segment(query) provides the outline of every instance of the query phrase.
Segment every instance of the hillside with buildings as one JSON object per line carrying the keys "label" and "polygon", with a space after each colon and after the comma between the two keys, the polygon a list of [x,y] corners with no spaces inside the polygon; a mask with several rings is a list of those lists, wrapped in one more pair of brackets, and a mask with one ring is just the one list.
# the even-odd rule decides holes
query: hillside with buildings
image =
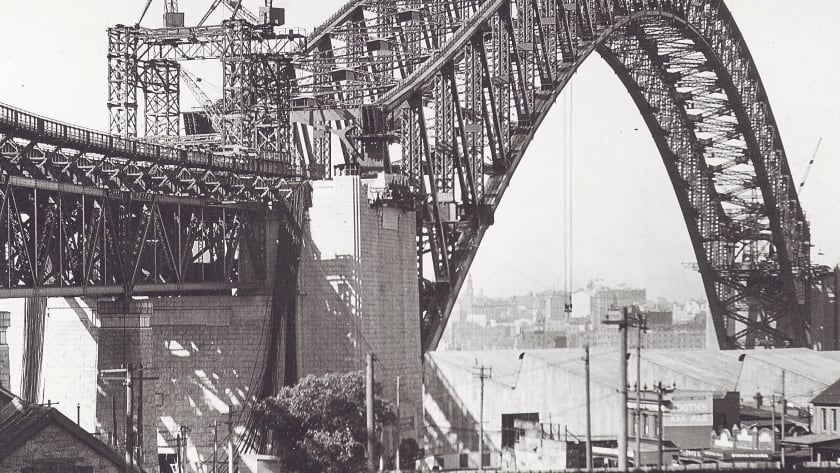
{"label": "hillside with buildings", "polygon": [[592,346],[618,346],[617,328],[601,323],[610,308],[635,305],[639,307],[647,322],[647,330],[643,335],[643,347],[648,348],[718,348],[710,324],[708,304],[704,301],[671,302],[663,299],[649,300],[645,289],[624,286],[610,287],[592,283],[581,289],[573,291],[550,290],[506,297],[494,297],[486,295],[481,291],[476,292],[470,279],[454,308],[448,327],[438,350],[482,350],[507,349],[570,348],[581,347],[587,342]]}

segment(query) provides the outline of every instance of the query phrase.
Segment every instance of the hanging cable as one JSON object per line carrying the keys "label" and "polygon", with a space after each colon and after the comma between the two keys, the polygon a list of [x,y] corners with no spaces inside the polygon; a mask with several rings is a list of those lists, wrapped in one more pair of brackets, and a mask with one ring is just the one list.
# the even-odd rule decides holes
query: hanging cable
{"label": "hanging cable", "polygon": [[573,130],[574,119],[573,115],[574,109],[574,85],[570,80],[569,87],[569,117],[568,121],[569,127],[569,160],[567,177],[568,181],[568,221],[566,226],[568,230],[569,246],[568,271],[568,276],[567,305],[566,310],[569,315],[572,311],[572,293],[574,289],[573,281],[574,279],[573,269],[574,257],[574,240],[573,227],[574,223],[573,219],[574,213],[573,184],[574,178],[573,173],[574,151],[574,128]]}

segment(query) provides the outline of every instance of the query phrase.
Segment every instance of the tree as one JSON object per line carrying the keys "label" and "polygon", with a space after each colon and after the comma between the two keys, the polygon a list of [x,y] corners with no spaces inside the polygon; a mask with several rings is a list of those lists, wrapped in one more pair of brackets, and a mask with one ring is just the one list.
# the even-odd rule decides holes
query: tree
{"label": "tree", "polygon": [[[267,398],[256,406],[258,427],[266,432],[271,441],[267,452],[280,458],[285,471],[292,473],[357,473],[365,469],[365,451],[367,439],[365,401],[365,377],[362,371],[339,374],[329,374],[319,377],[307,376],[293,386],[285,387],[275,396]],[[390,403],[380,397],[381,388],[377,383],[374,388],[374,415],[377,431],[396,420]]]}

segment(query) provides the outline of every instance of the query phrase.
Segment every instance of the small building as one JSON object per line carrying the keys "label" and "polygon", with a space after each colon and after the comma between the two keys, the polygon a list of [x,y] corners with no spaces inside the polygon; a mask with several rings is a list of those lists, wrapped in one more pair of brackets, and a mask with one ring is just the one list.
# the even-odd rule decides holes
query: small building
{"label": "small building", "polygon": [[40,473],[53,472],[96,473],[122,473],[127,472],[142,473],[140,469],[135,467],[126,468],[126,463],[123,456],[77,425],[54,408],[26,403],[15,397],[0,409],[0,471],[12,473]]}
{"label": "small building", "polygon": [[811,401],[813,416],[811,420],[811,434],[785,438],[780,444],[786,450],[808,450],[810,459],[816,461],[836,461],[840,460],[840,405],[840,379],[826,388]]}

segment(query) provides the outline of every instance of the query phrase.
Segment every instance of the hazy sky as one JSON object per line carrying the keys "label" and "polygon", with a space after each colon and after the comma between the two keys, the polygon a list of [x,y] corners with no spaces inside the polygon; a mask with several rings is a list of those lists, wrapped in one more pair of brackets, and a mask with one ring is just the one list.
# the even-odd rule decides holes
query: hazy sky
{"label": "hazy sky", "polygon": [[[500,295],[564,286],[561,229],[562,214],[560,149],[572,145],[574,194],[574,287],[596,277],[608,282],[647,287],[649,295],[680,299],[704,296],[698,275],[681,264],[693,261],[693,254],[682,217],[661,160],[635,106],[607,66],[594,56],[574,78],[571,145],[564,141],[562,97],[537,134],[516,175],[479,252],[471,273],[476,287]],[[750,48],[763,79],[781,131],[796,182],[801,179],[819,137],[825,138],[801,200],[811,222],[815,261],[830,264],[840,262],[840,227],[835,219],[840,198],[840,141],[835,133],[840,127],[840,92],[835,75],[840,68],[833,28],[840,16],[840,3],[830,0],[792,3],[788,0],[728,0],[730,6]],[[0,20],[0,101],[65,121],[106,130],[106,27],[117,23],[135,24],[145,0],[79,0],[71,2],[5,2]],[[275,0],[275,5],[286,7],[287,25],[311,29],[338,8],[341,0]],[[180,0],[190,25],[202,16],[210,0]],[[159,26],[163,1],[157,0],[144,25]],[[244,0],[255,11],[261,2],[257,0]]]}

